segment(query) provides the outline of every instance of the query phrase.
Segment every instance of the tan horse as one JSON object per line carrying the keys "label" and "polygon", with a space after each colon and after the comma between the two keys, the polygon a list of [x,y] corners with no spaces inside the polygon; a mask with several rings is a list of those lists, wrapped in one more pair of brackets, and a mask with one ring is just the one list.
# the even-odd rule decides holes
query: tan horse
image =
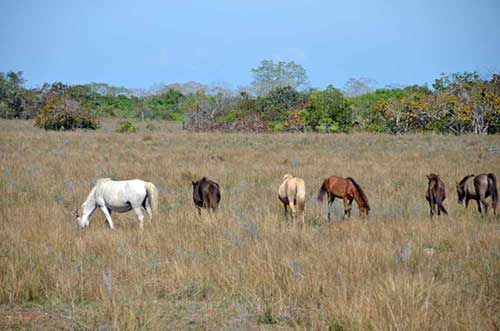
{"label": "tan horse", "polygon": [[289,206],[292,218],[293,223],[300,214],[303,225],[305,222],[304,217],[305,195],[306,197],[305,187],[305,183],[303,179],[293,176],[287,173],[283,178],[283,182],[280,186],[278,191],[279,199],[283,203],[285,216],[286,218],[288,215],[288,208]]}
{"label": "tan horse", "polygon": [[359,185],[351,177],[345,178],[332,176],[325,179],[321,187],[317,198],[319,202],[323,202],[323,197],[326,193],[329,199],[328,204],[328,221],[330,221],[330,208],[336,198],[343,198],[345,216],[350,217],[351,207],[353,199],[357,201],[361,216],[368,216],[370,208],[367,197]]}

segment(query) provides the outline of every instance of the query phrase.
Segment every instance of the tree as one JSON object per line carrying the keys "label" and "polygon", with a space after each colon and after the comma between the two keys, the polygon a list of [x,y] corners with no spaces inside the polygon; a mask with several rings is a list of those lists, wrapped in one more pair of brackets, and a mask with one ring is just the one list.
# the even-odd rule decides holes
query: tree
{"label": "tree", "polygon": [[271,60],[262,60],[260,66],[251,70],[254,78],[252,85],[253,89],[258,96],[265,96],[275,89],[289,86],[294,90],[302,90],[308,86],[308,78],[305,70],[301,65],[294,62],[293,61],[289,62],[280,61],[275,63]]}
{"label": "tree", "polygon": [[282,87],[280,86],[272,89],[265,97],[260,97],[258,100],[259,108],[263,119],[271,121],[276,121],[283,120],[286,116],[288,112],[292,111],[294,107],[298,102],[300,98],[300,94],[290,86],[286,86]]}
{"label": "tree", "polygon": [[437,106],[445,116],[446,120],[444,123],[449,131],[459,134],[466,132],[470,132],[482,134],[498,132],[500,115],[500,87],[498,75],[493,75],[490,81],[481,79],[478,73],[474,72],[463,72],[465,73],[442,74],[440,78],[435,80],[433,86],[438,94],[437,101]]}
{"label": "tree", "polygon": [[427,129],[427,127],[432,121],[434,114],[433,110],[434,100],[434,95],[428,90],[413,87],[411,88],[405,89],[406,94],[399,98],[382,99],[377,103],[376,108],[382,115],[388,123],[388,126],[393,133],[399,134],[414,131],[421,131]]}
{"label": "tree", "polygon": [[179,105],[184,96],[177,90],[170,89],[158,95],[154,95],[143,98],[143,106],[144,112],[149,109],[149,113],[144,113],[145,117],[151,117],[165,119],[176,120],[180,120],[184,117],[179,107]]}
{"label": "tree", "polygon": [[345,98],[342,93],[331,85],[330,85],[323,91],[313,91],[309,99],[309,103],[306,108],[305,118],[307,126],[316,131],[325,132],[346,132],[352,127],[351,112],[351,108],[349,100]]}
{"label": "tree", "polygon": [[377,109],[378,103],[384,100],[386,101],[392,98],[399,99],[403,97],[405,93],[404,89],[396,88],[392,89],[384,88],[382,89],[378,89],[373,92],[361,95],[351,99],[352,105],[352,113],[353,123],[361,128],[361,129],[373,132],[388,132],[388,122]]}
{"label": "tree", "polygon": [[360,78],[349,78],[345,85],[344,84],[343,93],[348,97],[352,98],[360,96],[364,94],[370,93],[375,90],[377,84],[375,80],[365,77]]}
{"label": "tree", "polygon": [[97,129],[100,125],[96,117],[91,113],[90,109],[79,101],[73,98],[68,94],[62,95],[54,95],[50,96],[42,109],[35,118],[35,126],[49,130],[72,130],[79,128]]}
{"label": "tree", "polygon": [[0,117],[3,118],[11,118],[9,119],[18,118],[26,119],[32,117],[34,113],[34,106],[35,94],[31,91],[24,88],[23,72],[15,72],[11,71],[6,74],[0,72]]}
{"label": "tree", "polygon": [[447,74],[442,73],[438,79],[436,79],[432,86],[436,91],[436,92],[440,93],[447,90],[470,84],[476,82],[480,80],[480,75],[476,72],[465,72],[461,73],[457,73]]}

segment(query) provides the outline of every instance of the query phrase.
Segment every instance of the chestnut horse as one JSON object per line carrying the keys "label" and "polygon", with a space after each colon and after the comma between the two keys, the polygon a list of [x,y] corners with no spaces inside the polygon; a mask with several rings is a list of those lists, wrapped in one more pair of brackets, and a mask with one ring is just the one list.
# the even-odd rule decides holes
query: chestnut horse
{"label": "chestnut horse", "polygon": [[368,216],[370,209],[367,197],[361,188],[352,177],[345,178],[334,176],[330,176],[324,180],[317,197],[318,201],[322,202],[325,194],[328,194],[328,221],[330,221],[331,206],[336,198],[342,198],[344,205],[344,216],[350,217],[351,207],[353,199],[356,200],[361,216]]}

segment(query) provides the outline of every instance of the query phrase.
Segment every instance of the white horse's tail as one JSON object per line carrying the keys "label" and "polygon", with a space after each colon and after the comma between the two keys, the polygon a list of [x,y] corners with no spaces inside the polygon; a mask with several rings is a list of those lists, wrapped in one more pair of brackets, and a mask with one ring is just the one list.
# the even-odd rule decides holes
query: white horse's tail
{"label": "white horse's tail", "polygon": [[306,196],[305,184],[303,180],[301,179],[296,181],[296,203],[299,211],[303,213],[304,211]]}
{"label": "white horse's tail", "polygon": [[158,191],[156,187],[153,183],[149,182],[145,182],[145,186],[148,196],[149,202],[151,206],[153,214],[157,212],[158,208]]}

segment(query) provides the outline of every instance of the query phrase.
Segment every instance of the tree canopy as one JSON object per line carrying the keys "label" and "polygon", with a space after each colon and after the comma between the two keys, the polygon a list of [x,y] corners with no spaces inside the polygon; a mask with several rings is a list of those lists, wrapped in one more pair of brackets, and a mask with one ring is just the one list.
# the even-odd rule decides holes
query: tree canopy
{"label": "tree canopy", "polygon": [[254,68],[251,70],[254,78],[252,85],[255,92],[258,96],[266,96],[273,90],[277,88],[291,87],[294,90],[302,90],[308,87],[309,83],[305,69],[299,64],[292,61],[290,62],[279,61],[275,63],[273,60],[263,60],[259,67]]}

